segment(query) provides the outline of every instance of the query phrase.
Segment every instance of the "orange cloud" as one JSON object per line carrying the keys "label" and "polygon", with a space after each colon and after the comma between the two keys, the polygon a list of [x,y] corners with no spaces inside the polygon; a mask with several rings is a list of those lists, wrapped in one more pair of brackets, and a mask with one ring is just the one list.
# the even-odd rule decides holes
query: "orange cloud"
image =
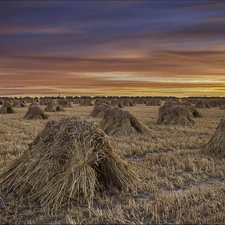
{"label": "orange cloud", "polygon": [[73,95],[80,94],[118,95],[146,95],[147,93],[153,95],[176,95],[180,96],[214,94],[218,96],[224,95],[223,90],[225,82],[224,60],[225,56],[225,51],[160,51],[135,57],[104,57],[100,55],[85,57],[78,57],[64,54],[51,54],[47,53],[43,54],[29,54],[25,52],[23,54],[11,53],[7,55],[0,54],[0,64],[1,68],[0,79],[0,95],[19,95],[23,94],[46,95],[61,93]]}

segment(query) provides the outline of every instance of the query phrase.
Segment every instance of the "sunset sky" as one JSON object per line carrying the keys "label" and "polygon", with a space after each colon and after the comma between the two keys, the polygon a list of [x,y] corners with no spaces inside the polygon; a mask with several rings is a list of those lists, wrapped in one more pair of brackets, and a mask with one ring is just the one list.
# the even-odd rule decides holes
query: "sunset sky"
{"label": "sunset sky", "polygon": [[175,96],[179,97],[194,96],[225,96],[225,1],[191,1],[179,0],[141,1],[112,1],[52,1],[16,1],[0,1],[0,96],[57,96],[60,92],[61,96],[72,95],[97,95],[160,96]]}

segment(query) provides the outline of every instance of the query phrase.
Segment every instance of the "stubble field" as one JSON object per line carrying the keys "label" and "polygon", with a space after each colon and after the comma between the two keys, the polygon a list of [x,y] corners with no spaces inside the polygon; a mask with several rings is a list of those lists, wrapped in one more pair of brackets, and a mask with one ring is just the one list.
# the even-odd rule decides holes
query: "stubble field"
{"label": "stubble field", "polygon": [[[15,224],[105,224],[143,224],[147,223],[157,224],[161,223],[192,224],[225,224],[225,159],[213,157],[200,153],[201,146],[207,142],[214,133],[221,118],[225,118],[225,111],[216,107],[208,109],[197,109],[203,116],[195,119],[196,124],[192,126],[156,125],[159,106],[147,106],[140,103],[132,107],[125,107],[152,131],[147,135],[138,134],[126,136],[109,136],[110,143],[116,151],[118,155],[134,167],[140,180],[134,193],[119,192],[111,193],[106,192],[95,196],[93,205],[89,208],[85,205],[77,205],[73,207],[63,209],[56,213],[52,213],[50,209],[42,208],[38,203],[33,205],[12,194],[7,195],[1,192],[0,203],[0,223]],[[89,117],[94,106],[80,106],[74,103],[72,108],[68,108],[63,112],[48,112],[49,118],[45,120],[28,120],[22,119],[29,108],[16,108],[16,114],[0,114],[0,166],[1,170],[23,153],[49,120],[57,120],[66,116],[78,116],[99,123],[100,119]]]}

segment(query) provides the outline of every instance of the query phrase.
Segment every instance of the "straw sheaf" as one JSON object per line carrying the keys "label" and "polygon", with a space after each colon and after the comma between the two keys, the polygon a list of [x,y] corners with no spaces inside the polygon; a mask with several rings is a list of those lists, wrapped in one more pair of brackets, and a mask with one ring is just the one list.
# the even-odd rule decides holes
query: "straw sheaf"
{"label": "straw sheaf", "polygon": [[225,119],[221,119],[215,132],[210,139],[202,148],[202,152],[206,154],[208,154],[212,156],[223,158],[225,157]]}
{"label": "straw sheaf", "polygon": [[11,105],[15,108],[27,107],[27,105],[21,101],[17,100],[14,100],[13,105]]}
{"label": "straw sheaf", "polygon": [[123,106],[135,106],[135,104],[130,100],[127,99],[123,101]]}
{"label": "straw sheaf", "polygon": [[14,192],[20,195],[27,197],[32,201],[39,201],[42,206],[49,207],[56,210],[66,204],[72,204],[83,203],[91,205],[95,193],[102,185],[106,188],[110,189],[115,187],[119,189],[129,190],[134,190],[135,186],[135,181],[138,179],[136,174],[130,166],[117,155],[110,145],[106,135],[92,123],[76,116],[71,118],[62,118],[59,122],[53,121],[49,121],[43,130],[34,140],[29,146],[29,148],[25,153],[6,168],[0,176],[0,185],[3,190],[7,192]]}
{"label": "straw sheaf", "polygon": [[91,100],[87,99],[85,99],[81,101],[80,106],[93,106],[93,102],[92,104]]}
{"label": "straw sheaf", "polygon": [[111,106],[116,107],[123,108],[123,104],[118,100],[117,99],[113,99],[111,102]]}
{"label": "straw sheaf", "polygon": [[110,108],[111,108],[111,106],[104,103],[99,103],[95,105],[90,115],[92,117],[99,117],[99,118],[103,117],[106,111]]}
{"label": "straw sheaf", "polygon": [[65,108],[69,108],[73,106],[72,105],[71,102],[66,99],[63,99],[58,101],[59,105]]}
{"label": "straw sheaf", "polygon": [[195,124],[195,122],[191,117],[190,112],[185,106],[177,105],[172,105],[166,104],[159,108],[158,115],[158,119],[156,123],[157,124],[177,125],[188,126]]}
{"label": "straw sheaf", "polygon": [[121,108],[115,107],[108,109],[105,113],[103,118],[100,123],[100,127],[104,130],[106,134],[113,135],[124,135],[137,134],[139,133],[144,134],[142,133],[148,134],[150,133],[150,129],[143,124],[133,115],[127,110]]}
{"label": "straw sheaf", "polygon": [[195,105],[196,108],[210,108],[209,104],[205,101],[198,101]]}
{"label": "straw sheaf", "polygon": [[190,105],[186,106],[186,107],[189,111],[193,117],[202,117],[202,116],[199,112],[194,106]]}
{"label": "straw sheaf", "polygon": [[149,106],[160,106],[161,105],[161,101],[158,99],[152,99],[151,101],[150,99],[146,105]]}
{"label": "straw sheaf", "polygon": [[12,114],[16,113],[16,112],[13,107],[9,101],[5,101],[0,110],[0,114]]}
{"label": "straw sheaf", "polygon": [[39,105],[33,104],[31,105],[30,105],[27,112],[24,117],[24,119],[47,119],[48,117],[49,116],[45,114],[45,112],[41,109]]}
{"label": "straw sheaf", "polygon": [[47,105],[44,109],[44,111],[49,112],[54,112],[65,111],[65,109],[60,105],[58,104],[60,103],[54,102],[50,102],[48,103],[47,104]]}

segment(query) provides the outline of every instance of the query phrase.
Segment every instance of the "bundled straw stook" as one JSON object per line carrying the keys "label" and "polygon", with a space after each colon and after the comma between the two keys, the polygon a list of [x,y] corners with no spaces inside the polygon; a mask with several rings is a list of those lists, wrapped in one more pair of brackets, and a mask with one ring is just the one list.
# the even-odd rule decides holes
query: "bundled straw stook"
{"label": "bundled straw stook", "polygon": [[190,106],[186,106],[190,112],[193,117],[202,117],[202,116],[199,112],[195,107],[196,106],[188,105]]}
{"label": "bundled straw stook", "polygon": [[127,135],[141,133],[141,134],[146,133],[146,134],[150,133],[150,131],[148,127],[147,127],[143,124],[133,115],[127,110],[122,108],[114,107],[109,109],[105,112],[105,113],[103,118],[100,123],[100,127],[104,130],[106,134],[111,135]]}
{"label": "bundled straw stook", "polygon": [[104,116],[105,112],[110,108],[111,108],[111,106],[107,104],[103,103],[97,103],[99,104],[95,105],[90,115],[92,117],[96,117],[100,118]]}
{"label": "bundled straw stook", "polygon": [[39,105],[35,104],[31,104],[28,109],[27,113],[25,114],[24,119],[46,119],[48,118],[48,114],[47,116],[44,111],[41,109]]}
{"label": "bundled straw stook", "polygon": [[202,117],[202,116],[198,111],[195,106],[194,106],[188,101],[182,100],[184,101],[180,101],[182,102],[179,104],[187,108],[193,117]]}
{"label": "bundled straw stook", "polygon": [[116,107],[123,108],[123,104],[117,99],[113,99],[111,102],[111,106]]}
{"label": "bundled straw stook", "polygon": [[65,111],[65,109],[57,102],[51,101],[53,102],[48,102],[46,108],[45,106],[44,111],[49,112],[56,112]]}
{"label": "bundled straw stook", "polygon": [[11,105],[15,108],[27,107],[27,105],[21,101],[19,100],[14,100],[13,104]]}
{"label": "bundled straw stook", "polygon": [[16,113],[16,112],[13,107],[11,103],[9,101],[5,101],[0,110],[0,114],[12,114]]}
{"label": "bundled straw stook", "polygon": [[164,105],[180,105],[180,103],[179,99],[172,99],[165,101]]}
{"label": "bundled straw stook", "polygon": [[109,105],[110,105],[110,104],[109,100],[105,99],[97,99],[94,101],[94,105],[96,105],[102,103]]}
{"label": "bundled straw stook", "polygon": [[58,209],[64,205],[70,205],[82,203],[91,206],[94,195],[96,191],[101,190],[102,185],[106,189],[116,188],[124,190],[134,190],[136,181],[138,180],[137,176],[132,167],[119,157],[108,142],[108,139],[104,132],[91,122],[78,117],[66,117],[57,122],[52,120],[48,122],[44,128],[30,145],[28,150],[3,170],[0,176],[0,186],[3,192],[12,192],[29,199],[31,201],[37,201],[44,207],[48,207],[54,210]]}
{"label": "bundled straw stook", "polygon": [[203,147],[201,151],[202,151],[202,153],[217,157],[224,158],[225,158],[225,119],[221,119],[215,132],[210,139]]}
{"label": "bundled straw stook", "polygon": [[146,105],[149,106],[161,106],[161,101],[158,99],[150,99]]}
{"label": "bundled straw stook", "polygon": [[126,99],[124,100],[123,101],[122,105],[127,107],[134,106],[135,106],[134,102],[130,101],[132,100]]}
{"label": "bundled straw stook", "polygon": [[222,103],[221,105],[220,100],[210,100],[208,103],[209,107],[222,107]]}
{"label": "bundled straw stook", "polygon": [[210,107],[207,101],[202,100],[198,100],[200,101],[196,102],[195,107],[198,108],[210,108]]}
{"label": "bundled straw stook", "polygon": [[80,104],[80,101],[82,101],[78,98],[73,100],[73,104]]}
{"label": "bundled straw stook", "polygon": [[40,104],[42,106],[46,106],[48,102],[48,100],[46,99],[40,99],[39,105]]}
{"label": "bundled straw stook", "polygon": [[93,106],[93,104],[91,100],[89,99],[85,99],[80,102],[80,106]]}
{"label": "bundled straw stook", "polygon": [[179,105],[164,105],[160,107],[158,113],[158,119],[156,123],[157,124],[178,125],[187,126],[189,126],[195,124],[195,121],[191,118],[190,111],[185,106]]}
{"label": "bundled straw stook", "polygon": [[188,107],[193,105],[188,101],[186,100],[181,100],[180,105],[187,106]]}
{"label": "bundled straw stook", "polygon": [[72,107],[72,106],[71,102],[66,99],[62,99],[58,101],[59,105],[63,107],[64,108],[68,108]]}

